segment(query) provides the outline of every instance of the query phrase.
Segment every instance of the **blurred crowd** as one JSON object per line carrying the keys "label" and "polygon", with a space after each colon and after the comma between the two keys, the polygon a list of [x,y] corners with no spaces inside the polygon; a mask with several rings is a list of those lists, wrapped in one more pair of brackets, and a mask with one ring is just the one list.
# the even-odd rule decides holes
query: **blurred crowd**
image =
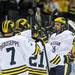
{"label": "blurred crowd", "polygon": [[53,17],[57,17],[53,15],[53,11],[57,9],[60,13],[59,14],[59,15],[64,16],[64,17],[72,20],[75,21],[74,16],[75,18],[75,1],[73,0],[0,0],[0,21],[1,19],[0,23],[3,23],[1,22],[7,19],[14,20],[14,21],[20,18],[26,18],[33,27],[34,24],[37,28],[37,25],[44,27],[46,27],[50,24],[50,20],[51,21]]}

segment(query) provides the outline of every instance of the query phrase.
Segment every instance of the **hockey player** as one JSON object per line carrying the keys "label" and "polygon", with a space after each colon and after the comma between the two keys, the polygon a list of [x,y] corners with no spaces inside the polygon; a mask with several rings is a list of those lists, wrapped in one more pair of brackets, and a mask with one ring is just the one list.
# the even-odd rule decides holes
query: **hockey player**
{"label": "hockey player", "polygon": [[[25,27],[25,26],[29,25],[26,19],[22,18],[21,18],[17,20],[16,23],[16,29],[18,30],[22,30],[20,33],[21,36],[27,37],[30,41],[34,41],[36,44],[35,49],[36,47],[36,51],[32,54],[34,55],[29,56],[29,69],[30,73],[28,74],[37,75],[46,75],[47,74],[46,65],[46,61],[43,49],[39,54],[37,51],[37,49],[41,49],[39,48],[43,46],[40,44],[40,47],[38,46],[36,40],[39,36],[39,32],[31,27],[29,29],[28,26],[26,30]],[[44,38],[41,38],[41,40],[45,40],[44,44],[45,43],[48,41],[46,41],[46,37],[42,37]]]}
{"label": "hockey player", "polygon": [[15,32],[24,36],[28,38],[31,38],[31,26],[25,18],[21,18],[17,20],[15,24],[16,24],[15,28]]}
{"label": "hockey player", "polygon": [[28,55],[32,55],[35,51],[35,43],[33,42],[31,42],[26,38],[20,35],[15,35],[14,37],[15,27],[14,22],[10,20],[7,20],[3,22],[2,25],[2,32],[4,33],[2,33],[4,37],[5,38],[0,38],[0,70],[2,71],[0,71],[2,74],[0,75],[28,75],[28,69],[27,65],[28,61]]}
{"label": "hockey player", "polygon": [[53,33],[49,39],[49,42],[50,44],[53,48],[54,49],[50,52],[48,52],[48,56],[51,69],[50,67],[50,75],[70,75],[71,69],[71,64],[70,66],[71,62],[75,61],[74,60],[74,56],[73,58],[71,54],[68,53],[71,52],[72,48],[73,45],[72,45],[74,37],[74,35],[71,31],[67,30],[64,30],[63,32],[63,28],[66,24],[66,22],[65,18],[62,17],[58,17],[54,19],[54,28],[55,32]]}
{"label": "hockey player", "polygon": [[[36,39],[39,35],[38,31],[33,28],[28,22],[25,18],[21,18],[17,20],[16,23],[16,32],[17,32],[23,36],[28,38],[29,39],[33,41],[32,37],[33,38],[35,38]],[[33,34],[33,32],[34,32],[34,33]]]}

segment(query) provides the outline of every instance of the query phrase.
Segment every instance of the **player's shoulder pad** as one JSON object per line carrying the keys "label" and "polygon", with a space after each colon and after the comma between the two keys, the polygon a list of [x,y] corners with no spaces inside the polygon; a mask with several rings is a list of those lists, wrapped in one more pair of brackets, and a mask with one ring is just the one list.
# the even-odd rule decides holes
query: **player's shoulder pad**
{"label": "player's shoulder pad", "polygon": [[28,38],[20,35],[15,35],[15,38],[23,40],[28,40]]}
{"label": "player's shoulder pad", "polygon": [[75,36],[75,34],[72,32],[68,30],[65,30],[63,33],[63,34],[68,35],[70,35]]}

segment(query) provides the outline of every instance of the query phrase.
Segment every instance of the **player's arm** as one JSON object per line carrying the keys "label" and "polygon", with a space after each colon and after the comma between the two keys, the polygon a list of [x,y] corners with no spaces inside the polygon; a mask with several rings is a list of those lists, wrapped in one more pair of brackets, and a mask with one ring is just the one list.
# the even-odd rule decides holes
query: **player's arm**
{"label": "player's arm", "polygon": [[74,61],[75,57],[75,37],[73,40],[72,46],[73,44],[71,51],[66,55],[64,55],[65,61],[65,63],[72,63]]}
{"label": "player's arm", "polygon": [[73,42],[72,46],[73,44],[71,52],[71,56],[75,58],[75,38],[74,37]]}

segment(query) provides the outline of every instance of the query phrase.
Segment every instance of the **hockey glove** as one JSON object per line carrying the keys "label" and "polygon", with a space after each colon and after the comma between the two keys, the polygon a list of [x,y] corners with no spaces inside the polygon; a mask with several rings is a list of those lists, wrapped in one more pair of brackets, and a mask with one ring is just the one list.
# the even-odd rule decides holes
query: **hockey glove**
{"label": "hockey glove", "polygon": [[67,63],[68,64],[73,62],[74,61],[74,57],[73,57],[69,55],[64,55],[64,63]]}

